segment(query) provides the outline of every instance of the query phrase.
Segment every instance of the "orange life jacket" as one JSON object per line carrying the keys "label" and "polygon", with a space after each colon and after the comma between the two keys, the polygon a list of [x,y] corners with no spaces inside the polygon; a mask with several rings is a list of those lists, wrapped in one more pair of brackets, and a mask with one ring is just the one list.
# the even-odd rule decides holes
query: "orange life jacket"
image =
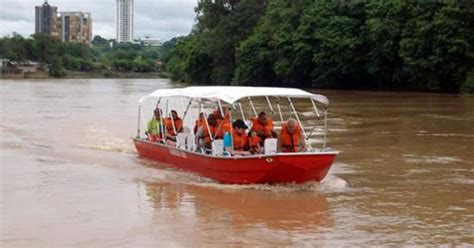
{"label": "orange life jacket", "polygon": [[220,109],[217,109],[213,111],[213,113],[215,117],[217,120],[221,120],[223,119],[222,115],[220,111]]}
{"label": "orange life jacket", "polygon": [[239,135],[237,131],[234,128],[233,133],[232,139],[233,141],[233,145],[234,151],[243,151],[247,148],[248,144],[248,138],[247,134]]}
{"label": "orange life jacket", "polygon": [[251,119],[252,123],[252,127],[251,130],[257,132],[263,132],[264,136],[268,138],[272,137],[273,123],[271,119],[267,117],[266,118],[266,124],[264,125],[262,125],[259,121],[257,117],[252,117]]}
{"label": "orange life jacket", "polygon": [[301,129],[298,125],[293,133],[291,135],[288,131],[288,125],[283,123],[282,128],[280,134],[280,143],[282,151],[283,152],[297,152],[300,150],[299,141],[301,137]]}
{"label": "orange life jacket", "polygon": [[[203,128],[203,137],[200,138],[203,138],[206,145],[211,145],[211,134],[213,138],[214,136],[216,131],[216,127],[211,126],[210,125],[208,130],[207,125],[200,126]],[[209,131],[210,129],[211,133],[209,133]]]}
{"label": "orange life jacket", "polygon": [[222,117],[222,115],[220,111],[220,109],[216,109],[218,110],[214,110],[213,113],[217,120],[222,120],[226,122],[230,122],[230,114],[228,113],[224,116],[226,117]]}
{"label": "orange life jacket", "polygon": [[172,119],[170,118],[166,118],[165,121],[165,125],[167,133],[172,135],[175,136],[178,134],[174,131],[175,128],[178,133],[183,127],[183,123],[181,119],[181,118],[178,117],[177,120],[173,120],[174,124],[174,129],[173,126]]}
{"label": "orange life jacket", "polygon": [[231,132],[231,124],[228,122],[224,120],[217,120],[216,130],[218,139],[219,138],[223,138],[225,132]]}
{"label": "orange life jacket", "polygon": [[248,137],[249,143],[250,148],[257,148],[259,147],[261,142],[261,138],[257,136],[251,136],[253,137]]}

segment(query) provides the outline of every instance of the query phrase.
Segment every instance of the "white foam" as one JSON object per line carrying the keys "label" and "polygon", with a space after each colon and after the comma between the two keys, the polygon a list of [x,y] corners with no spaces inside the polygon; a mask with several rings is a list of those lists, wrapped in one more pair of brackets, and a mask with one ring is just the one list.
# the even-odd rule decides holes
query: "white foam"
{"label": "white foam", "polygon": [[422,155],[408,154],[404,154],[405,160],[407,163],[411,163],[432,164],[449,164],[462,161],[462,160],[455,157],[441,156],[432,156]]}

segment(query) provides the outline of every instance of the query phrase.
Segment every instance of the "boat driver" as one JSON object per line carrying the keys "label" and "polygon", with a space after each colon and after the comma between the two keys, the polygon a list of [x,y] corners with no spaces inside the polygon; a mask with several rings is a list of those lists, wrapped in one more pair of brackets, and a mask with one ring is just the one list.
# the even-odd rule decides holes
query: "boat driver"
{"label": "boat driver", "polygon": [[147,126],[147,130],[145,133],[148,137],[149,140],[155,142],[161,140],[161,136],[160,138],[161,132],[161,114],[162,114],[160,109],[159,108],[155,108],[153,118],[149,121]]}
{"label": "boat driver", "polygon": [[171,118],[166,118],[165,121],[166,135],[167,139],[172,141],[176,141],[176,137],[177,133],[179,133],[183,132],[183,122],[181,118],[180,118],[175,110],[171,110]]}
{"label": "boat driver", "polygon": [[302,152],[306,150],[306,145],[303,138],[302,133],[301,127],[295,119],[289,118],[286,123],[282,125],[282,127],[279,140],[282,153],[283,151],[288,153],[293,152]]}

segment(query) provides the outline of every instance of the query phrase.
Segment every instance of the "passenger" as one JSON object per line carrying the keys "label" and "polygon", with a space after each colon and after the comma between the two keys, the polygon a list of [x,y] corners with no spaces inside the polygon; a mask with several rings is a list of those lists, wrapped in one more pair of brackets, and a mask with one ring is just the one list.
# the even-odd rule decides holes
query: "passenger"
{"label": "passenger", "polygon": [[217,137],[222,138],[226,132],[231,132],[230,113],[229,107],[224,107],[222,108],[225,118],[223,118],[221,113],[220,108],[217,109],[213,111],[214,116],[216,117],[217,123]]}
{"label": "passenger", "polygon": [[251,154],[248,152],[249,148],[248,141],[248,137],[246,133],[247,126],[242,119],[238,119],[232,124],[233,130],[232,136],[233,144],[233,148],[234,154],[241,155]]}
{"label": "passenger", "polygon": [[263,149],[261,145],[262,140],[261,139],[257,134],[256,132],[251,130],[248,134],[249,144],[249,150],[251,154],[259,154],[263,153]]}
{"label": "passenger", "polygon": [[289,118],[287,123],[282,125],[282,128],[280,134],[280,138],[279,138],[281,150],[283,152],[301,152],[306,150],[306,145],[303,139],[301,127],[300,127],[295,119]]}
{"label": "passenger", "polygon": [[217,121],[218,120],[222,120],[224,119],[220,110],[220,108],[218,108],[214,110],[213,113]]}
{"label": "passenger", "polygon": [[204,148],[211,149],[212,145],[211,135],[213,137],[216,135],[217,121],[214,114],[210,114],[207,119],[207,124],[208,122],[209,128],[205,123],[199,127],[196,133],[196,144],[197,144],[199,148]]}
{"label": "passenger", "polygon": [[256,117],[252,117],[251,119],[252,123],[252,127],[251,130],[256,132],[258,136],[262,139],[262,143],[266,138],[272,138],[270,137],[276,138],[277,136],[276,132],[274,130],[274,126],[272,120],[268,117],[267,116],[265,112],[261,112],[258,116],[258,118]]}
{"label": "passenger", "polygon": [[195,125],[193,130],[194,132],[194,134],[196,134],[200,126],[201,127],[205,122],[204,118],[204,113],[200,113],[199,118],[199,119],[195,121]]}
{"label": "passenger", "polygon": [[179,133],[183,131],[183,123],[182,119],[178,117],[177,112],[174,110],[171,111],[172,118],[166,118],[165,121],[166,135],[167,139],[168,139],[172,141],[176,141],[176,137],[177,133]]}
{"label": "passenger", "polygon": [[230,123],[230,108],[228,107],[223,107],[222,110],[224,117],[223,117],[221,112],[219,108],[213,111],[214,115],[215,115],[218,122],[218,123],[222,121]]}
{"label": "passenger", "polygon": [[147,129],[145,133],[150,141],[156,142],[157,141],[161,140],[161,136],[160,138],[161,132],[161,110],[158,108],[157,107],[154,111],[154,117],[148,122]]}

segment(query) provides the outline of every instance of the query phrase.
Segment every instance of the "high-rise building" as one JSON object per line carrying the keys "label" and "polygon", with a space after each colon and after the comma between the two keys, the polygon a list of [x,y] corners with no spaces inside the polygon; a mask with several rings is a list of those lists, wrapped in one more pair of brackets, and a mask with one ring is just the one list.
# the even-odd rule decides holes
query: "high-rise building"
{"label": "high-rise building", "polygon": [[36,6],[35,9],[35,33],[46,33],[52,35],[53,35],[57,16],[57,7],[53,6],[50,6],[47,1],[48,0],[45,0],[44,4],[41,6]]}
{"label": "high-rise building", "polygon": [[90,13],[78,12],[60,12],[56,24],[56,28],[59,32],[58,38],[63,42],[80,42],[90,46],[92,38],[92,19]]}
{"label": "high-rise building", "polygon": [[116,38],[118,43],[127,42],[133,42],[133,38],[134,16],[134,0],[116,0],[117,7],[116,12]]}

